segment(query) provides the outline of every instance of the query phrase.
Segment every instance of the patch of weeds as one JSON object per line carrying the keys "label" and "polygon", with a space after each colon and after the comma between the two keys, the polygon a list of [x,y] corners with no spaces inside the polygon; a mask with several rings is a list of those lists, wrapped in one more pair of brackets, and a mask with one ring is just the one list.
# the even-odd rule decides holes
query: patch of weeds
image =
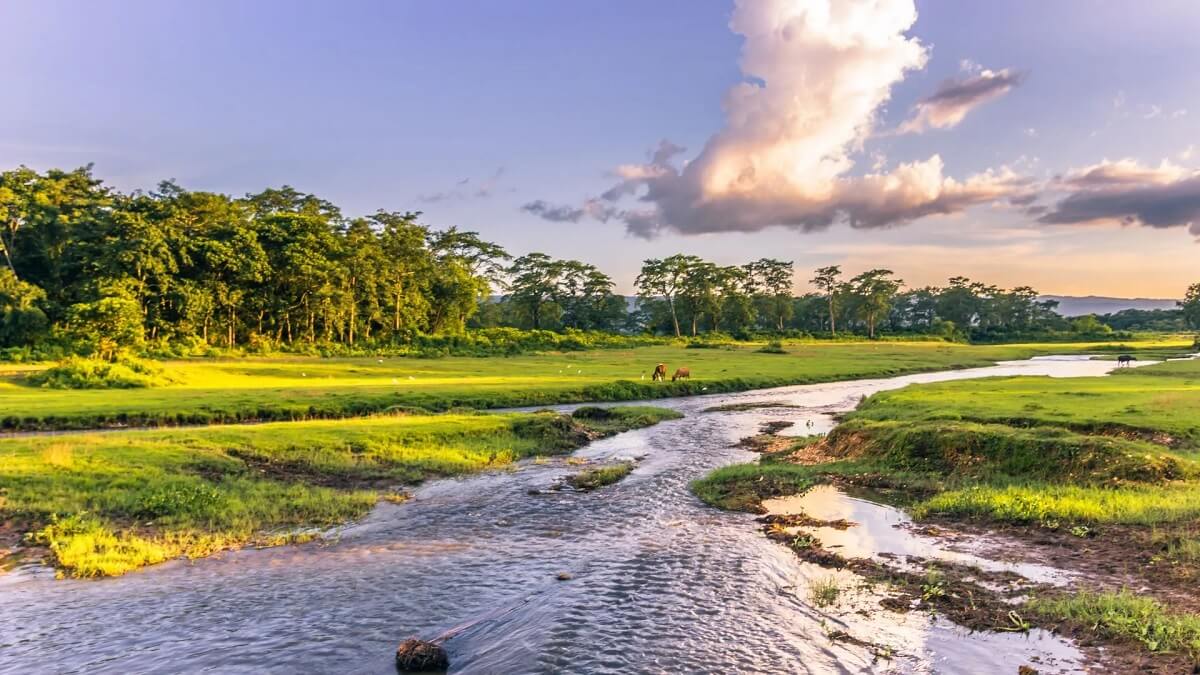
{"label": "patch of weeds", "polygon": [[929,569],[926,573],[924,581],[921,585],[921,594],[922,600],[927,602],[947,596],[945,575],[940,570],[934,569]]}
{"label": "patch of weeds", "polygon": [[1129,639],[1140,643],[1150,652],[1184,652],[1194,659],[1200,658],[1200,616],[1181,613],[1171,613],[1158,601],[1148,597],[1138,596],[1126,589],[1118,592],[1093,593],[1089,592],[1033,600],[1027,605],[1031,610],[1046,618],[1071,623],[1077,630],[1105,638]]}
{"label": "patch of weeds", "polygon": [[809,598],[813,605],[819,608],[823,608],[831,606],[835,604],[840,596],[842,590],[839,585],[836,577],[830,576],[812,581],[809,588]]}
{"label": "patch of weeds", "polygon": [[633,462],[623,462],[618,464],[587,470],[567,478],[567,483],[578,490],[588,491],[616,483],[623,479],[631,473],[634,467]]}

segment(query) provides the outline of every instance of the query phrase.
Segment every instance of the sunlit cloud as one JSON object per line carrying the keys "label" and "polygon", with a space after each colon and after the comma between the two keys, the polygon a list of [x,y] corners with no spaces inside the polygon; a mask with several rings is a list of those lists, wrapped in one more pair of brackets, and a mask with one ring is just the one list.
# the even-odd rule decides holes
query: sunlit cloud
{"label": "sunlit cloud", "polygon": [[[745,38],[740,64],[746,80],[729,90],[725,98],[726,123],[691,161],[679,165],[674,160],[684,149],[664,140],[646,163],[620,166],[614,173],[620,180],[600,197],[611,202],[634,196],[646,206],[605,213],[623,221],[630,233],[647,239],[666,232],[689,234],[732,231],[751,232],[778,225],[801,231],[822,230],[840,221],[856,228],[877,228],[901,224],[925,216],[957,213],[975,205],[1001,200],[1027,190],[1028,180],[1003,167],[959,179],[945,175],[941,156],[901,163],[886,172],[879,160],[868,174],[854,175],[855,158],[875,131],[878,112],[907,72],[923,68],[929,55],[918,39],[905,35],[917,18],[913,0],[846,0],[834,3],[793,0],[739,0],[730,27]],[[923,125],[951,125],[976,104],[1014,86],[1017,76],[981,71],[965,79],[967,83],[986,80],[981,92],[945,89],[927,99]],[[525,210],[543,217],[574,217],[578,209],[537,209]]]}
{"label": "sunlit cloud", "polygon": [[[914,107],[913,116],[900,126],[898,133],[921,133],[929,129],[944,129],[956,126],[973,110],[1008,93],[1023,81],[1024,74],[1007,69],[997,71],[983,70],[958,79],[949,79],[943,82],[932,95],[920,100]],[[1036,130],[1029,129],[1025,132],[1031,136],[1036,135]]]}

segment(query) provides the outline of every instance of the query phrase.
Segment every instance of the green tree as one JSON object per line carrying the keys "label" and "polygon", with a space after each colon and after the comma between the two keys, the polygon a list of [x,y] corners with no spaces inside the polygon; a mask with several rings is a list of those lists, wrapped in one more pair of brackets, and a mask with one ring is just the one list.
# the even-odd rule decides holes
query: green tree
{"label": "green tree", "polygon": [[886,316],[893,300],[903,282],[894,278],[892,270],[880,269],[873,269],[855,276],[850,282],[851,292],[856,297],[858,312],[866,324],[869,337],[873,339],[876,335],[876,327],[880,318]]}
{"label": "green tree", "polygon": [[641,299],[660,299],[666,303],[675,336],[679,337],[681,333],[677,307],[677,300],[685,288],[685,279],[690,267],[704,262],[697,257],[679,254],[663,259],[646,259],[634,284]]}
{"label": "green tree", "polygon": [[[562,271],[562,265],[545,254],[534,252],[515,259],[508,271],[509,276],[510,302],[521,309],[529,319],[531,327],[536,330],[543,328],[547,318],[546,314],[549,310],[556,316],[561,313],[561,307],[554,303]],[[548,309],[547,305],[553,305],[553,309]]]}
{"label": "green tree", "polygon": [[1191,329],[1200,329],[1200,283],[1196,283],[1189,286],[1186,291],[1184,299],[1176,304],[1182,309],[1185,322]]}
{"label": "green tree", "polygon": [[774,329],[782,331],[793,312],[793,285],[794,271],[793,262],[764,258],[744,266],[748,275],[748,289],[763,309],[763,315],[769,319]]}
{"label": "green tree", "polygon": [[836,337],[836,323],[838,292],[842,287],[840,280],[841,273],[840,266],[834,266],[821,267],[815,271],[815,275],[810,281],[816,288],[824,293],[827,303],[830,334]]}
{"label": "green tree", "polygon": [[20,280],[11,269],[0,269],[0,346],[20,346],[32,343],[44,336],[49,324],[48,319],[38,305],[45,300],[45,292],[38,287]]}
{"label": "green tree", "polygon": [[124,349],[139,346],[143,341],[143,332],[141,311],[136,299],[114,294],[104,294],[95,301],[71,305],[67,313],[67,326],[77,343],[90,347],[91,351],[102,359],[112,360]]}

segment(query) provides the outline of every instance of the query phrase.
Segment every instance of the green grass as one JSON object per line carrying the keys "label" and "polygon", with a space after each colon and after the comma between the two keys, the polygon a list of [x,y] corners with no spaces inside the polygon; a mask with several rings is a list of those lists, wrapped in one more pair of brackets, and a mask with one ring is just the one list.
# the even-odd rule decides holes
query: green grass
{"label": "green grass", "polygon": [[[458,407],[485,408],[579,402],[637,400],[669,396],[710,393],[988,365],[997,360],[1018,359],[1049,353],[1089,353],[1102,347],[1094,343],[972,346],[932,342],[886,342],[786,344],[786,354],[759,354],[754,343],[709,349],[664,346],[486,358],[448,357],[439,359],[282,357],[170,361],[161,363],[176,383],[153,388],[124,390],[118,396],[109,391],[45,389],[30,385],[26,377],[37,369],[13,365],[0,372],[0,429],[82,429],[102,426],[222,423],[252,420],[298,420],[357,416],[405,405],[442,411]],[[691,381],[651,383],[650,372],[658,362],[691,368]],[[1146,341],[1140,347],[1159,348],[1168,343]]]}
{"label": "green grass", "polygon": [[1068,622],[1101,638],[1135,640],[1153,652],[1184,652],[1194,660],[1200,660],[1200,616],[1170,612],[1158,601],[1123,590],[1118,592],[1100,593],[1081,593],[1073,595],[1032,600],[1027,606],[1040,615],[1051,620]]}
{"label": "green grass", "polygon": [[853,418],[834,429],[826,439],[831,451],[853,459],[865,459],[899,471],[937,474],[958,482],[970,480],[992,482],[1027,481],[1095,485],[1114,485],[1132,482],[1156,483],[1200,477],[1200,462],[1146,441],[1081,433],[1057,427],[1015,427],[1002,424],[940,420],[878,420],[867,418]]}
{"label": "green grass", "polygon": [[1162,486],[1152,485],[1112,488],[1041,484],[1015,485],[980,485],[940,493],[916,505],[912,511],[917,518],[935,515],[980,518],[1006,522],[1042,524],[1054,527],[1063,524],[1108,524],[1156,525],[1197,519],[1200,515],[1200,484],[1188,482]]}
{"label": "green grass", "polygon": [[633,462],[622,462],[617,464],[590,469],[581,472],[568,477],[567,482],[576,489],[588,491],[616,483],[628,476],[633,470],[634,466]]}
{"label": "green grass", "polygon": [[833,576],[815,579],[810,583],[809,590],[809,598],[813,605],[819,608],[825,608],[834,605],[840,597],[841,591],[837,578]]}
{"label": "green grass", "polygon": [[796,494],[805,491],[820,481],[819,471],[812,467],[786,463],[756,463],[731,465],[719,468],[690,484],[691,491],[706,504],[727,510],[757,512],[761,510],[760,502],[765,499]]}
{"label": "green grass", "polygon": [[679,416],[670,410],[623,407],[602,413],[586,412],[578,419],[550,413],[406,415],[379,416],[343,421],[320,421],[159,431],[134,431],[0,439],[0,519],[17,523],[52,551],[59,566],[74,577],[111,575],[180,555],[198,556],[245,542],[277,543],[291,539],[299,528],[323,527],[363,516],[381,496],[395,496],[402,487],[431,477],[452,476],[503,466],[521,458],[571,450],[598,436]]}
{"label": "green grass", "polygon": [[960,420],[1001,423],[1019,426],[1063,426],[1082,431],[1137,431],[1164,432],[1183,445],[1200,446],[1200,360],[1170,362],[1123,371],[1110,377],[1096,378],[1006,377],[920,385],[874,395],[853,414],[852,418],[899,421]]}
{"label": "green grass", "polygon": [[847,456],[881,463],[898,470],[928,472],[941,476],[949,489],[914,507],[915,514],[978,518],[1017,523],[1158,525],[1200,518],[1200,378],[1200,361],[1176,361],[1122,372],[1111,377],[1058,379],[1038,377],[999,378],[920,385],[872,396],[828,437],[831,447]]}

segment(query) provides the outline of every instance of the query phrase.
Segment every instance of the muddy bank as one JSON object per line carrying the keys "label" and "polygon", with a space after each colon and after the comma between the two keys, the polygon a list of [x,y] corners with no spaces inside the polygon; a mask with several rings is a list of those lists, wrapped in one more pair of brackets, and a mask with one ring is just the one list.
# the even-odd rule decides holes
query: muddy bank
{"label": "muddy bank", "polygon": [[[790,551],[800,560],[825,569],[851,573],[872,591],[876,611],[935,614],[973,631],[1023,635],[1042,630],[1071,639],[1083,648],[1083,666],[1090,672],[1188,673],[1197,666],[1187,653],[1151,653],[1137,640],[1098,633],[1095,626],[1048,617],[1027,602],[1031,598],[1051,599],[1068,596],[1081,586],[1095,590],[1105,584],[1095,570],[1106,566],[1092,556],[1038,557],[1032,549],[1013,556],[1023,541],[1014,529],[1002,531],[957,527],[948,523],[915,525],[894,507],[850,496],[834,486],[818,486],[805,495],[766,501],[762,507],[769,513],[757,519],[766,538]],[[1041,665],[1035,662],[1023,665],[1035,669]]]}

